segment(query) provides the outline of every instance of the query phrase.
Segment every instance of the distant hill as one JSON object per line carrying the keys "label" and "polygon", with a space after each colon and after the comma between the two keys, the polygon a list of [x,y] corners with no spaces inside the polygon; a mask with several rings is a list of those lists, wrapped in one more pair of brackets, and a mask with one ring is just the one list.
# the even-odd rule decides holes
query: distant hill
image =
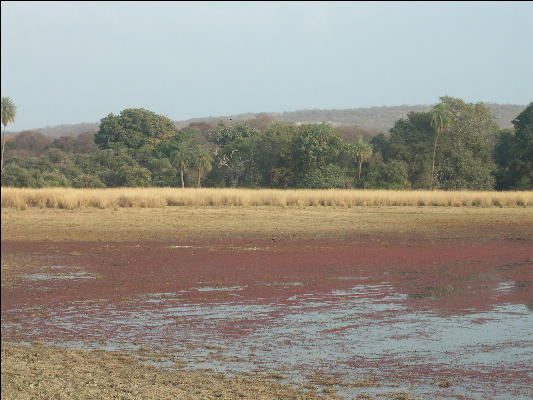
{"label": "distant hill", "polygon": [[[430,110],[433,105],[419,105],[411,106],[404,105],[400,106],[343,109],[339,110],[334,109],[328,110],[316,109],[277,113],[267,113],[279,121],[295,123],[309,123],[326,121],[334,126],[349,125],[356,125],[366,130],[382,132],[388,131],[394,124],[398,120],[406,117],[409,112],[424,112]],[[496,121],[501,128],[508,128],[512,127],[511,121],[522,111],[525,109],[526,105],[519,105],[484,103],[491,111],[495,115]],[[180,128],[184,127],[191,123],[196,122],[215,123],[222,119],[226,120],[230,118],[235,121],[239,121],[252,119],[256,114],[250,113],[217,117],[196,118],[182,121],[175,121],[176,125]]]}
{"label": "distant hill", "polygon": [[[360,128],[365,131],[375,133],[388,131],[394,124],[398,120],[406,117],[409,112],[421,112],[428,111],[433,105],[419,105],[411,106],[404,105],[400,106],[360,108],[334,110],[312,109],[278,113],[266,113],[278,121],[296,123],[309,123],[325,121],[338,128],[353,126]],[[69,135],[77,135],[88,132],[97,132],[99,123],[84,123],[32,129],[32,131],[40,132],[49,137],[59,137]],[[512,127],[511,121],[527,106],[523,105],[485,103],[494,115],[498,124],[502,128]],[[265,113],[244,113],[235,115],[197,118],[179,121],[174,121],[177,128],[182,128],[192,123],[216,123],[220,120],[244,121],[252,119],[256,116]],[[8,132],[9,136],[20,132]]]}
{"label": "distant hill", "polygon": [[77,135],[84,133],[91,132],[93,133],[97,131],[100,123],[96,123],[89,123],[67,124],[60,125],[49,127],[30,129],[16,132],[12,131],[6,131],[6,135],[11,136],[23,132],[31,131],[32,132],[39,132],[49,137],[56,138],[64,136]]}

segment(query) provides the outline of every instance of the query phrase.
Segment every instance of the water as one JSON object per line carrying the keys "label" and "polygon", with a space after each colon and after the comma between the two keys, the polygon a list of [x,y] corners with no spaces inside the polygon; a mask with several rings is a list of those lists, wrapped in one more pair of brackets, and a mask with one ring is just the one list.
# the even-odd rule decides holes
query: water
{"label": "water", "polygon": [[[333,290],[327,293],[306,293],[272,301],[246,301],[241,299],[207,304],[188,303],[183,296],[188,291],[148,294],[123,302],[73,303],[37,310],[11,309],[4,313],[18,313],[24,316],[15,322],[2,322],[2,332],[53,341],[61,337],[61,344],[77,347],[86,342],[100,343],[95,347],[135,351],[140,346],[166,351],[186,361],[191,368],[207,368],[228,373],[248,371],[282,371],[286,382],[305,382],[309,375],[317,372],[335,377],[335,389],[349,399],[361,393],[376,394],[404,390],[423,398],[454,398],[457,394],[471,398],[512,399],[531,399],[531,384],[533,380],[533,314],[525,305],[505,303],[484,311],[468,310],[458,314],[444,315],[434,310],[414,306],[406,294],[398,293],[390,282],[372,285],[358,284],[346,290]],[[240,292],[245,286],[212,287],[204,286],[190,290]],[[376,378],[380,386],[351,387],[347,384],[370,378]],[[516,282],[503,282],[494,290],[499,292],[513,289]],[[447,388],[438,387],[438,379],[444,377],[452,384]],[[274,282],[282,286],[303,285],[299,282]],[[31,312],[34,318],[24,318]]]}

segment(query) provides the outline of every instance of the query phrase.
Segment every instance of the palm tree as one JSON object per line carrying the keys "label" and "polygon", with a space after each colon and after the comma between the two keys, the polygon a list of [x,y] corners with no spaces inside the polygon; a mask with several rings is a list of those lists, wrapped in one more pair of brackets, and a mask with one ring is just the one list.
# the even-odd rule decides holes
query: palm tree
{"label": "palm tree", "polygon": [[430,178],[431,180],[429,186],[430,190],[435,182],[435,168],[436,152],[438,140],[441,133],[449,127],[451,120],[452,115],[447,103],[440,103],[434,107],[431,113],[431,125],[435,130],[436,134],[435,138],[433,155],[431,176]]}
{"label": "palm tree", "polygon": [[190,167],[191,163],[191,152],[189,147],[182,143],[177,148],[171,155],[172,164],[178,169],[180,173],[181,183],[181,187],[184,188],[184,172]]}
{"label": "palm tree", "polygon": [[352,146],[351,150],[352,154],[357,161],[359,165],[359,169],[358,178],[360,179],[361,177],[362,163],[369,160],[372,155],[372,145],[368,142],[364,140],[361,136],[358,136],[357,140]]}
{"label": "palm tree", "polygon": [[322,157],[324,150],[324,148],[328,141],[329,135],[328,126],[325,121],[322,121],[321,125],[316,137],[319,146],[318,151],[317,158],[317,162],[320,166],[322,158]]}
{"label": "palm tree", "polygon": [[5,145],[6,140],[5,137],[7,124],[15,121],[16,113],[16,107],[11,98],[7,97],[1,97],[1,119],[4,126],[2,138],[1,158],[0,165],[0,171],[4,172],[3,171],[3,165]]}
{"label": "palm tree", "polygon": [[328,127],[325,121],[322,121],[321,126],[320,124],[320,129],[318,132],[317,136],[318,142],[319,144],[323,144],[327,143],[329,133],[327,129]]}
{"label": "palm tree", "polygon": [[208,149],[202,146],[198,146],[194,154],[192,162],[192,166],[197,170],[198,176],[197,187],[200,188],[201,180],[204,173],[209,172],[212,168],[212,164],[211,164],[213,160],[210,154]]}

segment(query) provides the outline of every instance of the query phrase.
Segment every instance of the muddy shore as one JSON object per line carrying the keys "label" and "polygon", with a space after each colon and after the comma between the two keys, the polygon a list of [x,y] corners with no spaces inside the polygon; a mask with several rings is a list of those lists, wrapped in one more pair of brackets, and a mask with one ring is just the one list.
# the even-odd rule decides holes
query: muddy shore
{"label": "muddy shore", "polygon": [[474,210],[425,210],[396,215],[392,210],[337,211],[298,210],[295,218],[273,220],[269,211],[232,210],[226,219],[195,226],[192,220],[212,221],[216,210],[194,210],[181,218],[172,209],[166,217],[162,210],[67,212],[2,210],[2,398],[214,398],[485,399],[530,399],[533,376],[530,364],[533,348],[533,237],[532,212]]}
{"label": "muddy shore", "polygon": [[305,399],[336,398],[330,394],[326,396],[318,394],[312,389],[297,388],[277,383],[275,377],[261,377],[229,376],[198,371],[189,371],[182,369],[164,370],[149,364],[140,362],[137,358],[119,353],[103,351],[92,352],[79,350],[70,350],[59,347],[51,347],[40,344],[17,345],[2,341],[2,387],[1,391],[2,399],[131,399],[245,399]]}

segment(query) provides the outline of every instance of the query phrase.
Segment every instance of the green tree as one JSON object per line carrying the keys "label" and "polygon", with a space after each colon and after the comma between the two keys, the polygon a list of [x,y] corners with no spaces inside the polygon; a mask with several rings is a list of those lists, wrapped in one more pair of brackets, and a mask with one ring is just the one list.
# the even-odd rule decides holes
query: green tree
{"label": "green tree", "polygon": [[489,189],[494,182],[492,175],[494,168],[492,157],[492,144],[497,126],[489,109],[481,103],[476,104],[466,103],[461,99],[449,97],[441,97],[441,103],[447,105],[443,107],[436,106],[430,113],[409,113],[407,119],[397,121],[390,132],[389,161],[393,159],[407,162],[409,178],[413,188],[472,189]]}
{"label": "green tree", "polygon": [[42,187],[70,187],[70,182],[66,176],[57,170],[56,170],[51,172],[44,172],[41,177],[42,181]]}
{"label": "green tree", "polygon": [[352,155],[358,164],[358,177],[360,180],[361,176],[362,164],[367,161],[371,158],[373,149],[371,144],[365,140],[360,136],[359,136],[354,144],[350,146],[350,151]]}
{"label": "green tree", "polygon": [[191,166],[196,169],[198,178],[197,183],[197,188],[201,188],[201,179],[204,174],[212,169],[212,163],[213,159],[208,149],[204,146],[198,145],[194,150],[192,158],[192,162]]}
{"label": "green tree", "polygon": [[262,186],[273,187],[280,187],[285,188],[296,184],[296,166],[293,149],[293,145],[297,132],[296,126],[287,123],[275,122],[268,127],[262,134],[257,137],[255,158],[256,166],[258,172],[259,182]]}
{"label": "green tree", "polygon": [[388,189],[395,190],[408,189],[412,186],[409,181],[407,164],[405,162],[397,160],[392,160],[386,163],[383,160],[379,152],[369,160],[369,167],[367,168],[362,180],[358,184],[366,189]]}
{"label": "green tree", "polygon": [[514,130],[503,130],[499,132],[494,151],[495,160],[497,165],[496,173],[497,185],[497,189],[529,190],[533,190],[533,101],[512,121],[514,126]]}
{"label": "green tree", "polygon": [[335,164],[331,164],[311,171],[306,174],[302,181],[302,186],[306,188],[321,189],[344,188],[349,184],[350,180],[347,170]]}
{"label": "green tree", "polygon": [[148,164],[148,168],[152,175],[152,186],[165,187],[170,187],[176,185],[177,179],[177,173],[175,167],[173,166],[168,158],[159,158],[153,157]]}
{"label": "green tree", "polygon": [[102,188],[105,186],[100,180],[97,176],[88,174],[81,174],[72,180],[72,187],[77,188]]}
{"label": "green tree", "polygon": [[118,116],[111,113],[106,117],[102,118],[100,124],[99,129],[94,138],[96,144],[102,149],[106,149],[118,147],[124,147],[137,150],[147,145],[152,150],[162,142],[167,141],[176,134],[176,129],[174,124],[169,118],[141,108],[130,108],[122,111]]}
{"label": "green tree", "polygon": [[136,161],[129,153],[127,149],[123,148],[116,148],[99,151],[90,157],[86,165],[87,170],[98,177],[105,185],[107,187],[124,186],[122,179],[117,176],[117,171],[124,166],[131,167],[140,167]]}
{"label": "green tree", "polygon": [[7,97],[1,97],[1,118],[3,126],[2,142],[1,155],[0,167],[0,171],[3,171],[4,161],[4,155],[6,139],[5,134],[6,136],[6,128],[8,124],[15,121],[17,108],[11,98]]}
{"label": "green tree", "polygon": [[291,144],[291,155],[292,159],[291,167],[297,180],[296,184],[300,184],[304,176],[310,172],[318,168],[324,167],[329,164],[335,164],[342,160],[344,156],[345,147],[342,140],[334,128],[324,123],[320,124],[304,124],[297,127],[296,131]]}
{"label": "green tree", "polygon": [[435,106],[431,112],[431,125],[435,130],[435,139],[433,149],[432,167],[431,174],[431,180],[429,186],[430,190],[432,188],[435,182],[435,162],[437,146],[440,134],[447,129],[451,121],[452,115],[447,104],[443,102]]}
{"label": "green tree", "polygon": [[6,166],[2,176],[2,186],[13,187],[23,187],[34,188],[39,187],[39,179],[41,175],[39,171],[35,169],[31,169],[21,166],[14,160],[11,162],[6,162]]}
{"label": "green tree", "polygon": [[397,160],[405,162],[408,168],[409,181],[414,189],[426,188],[431,178],[431,165],[432,161],[431,156],[432,145],[431,136],[433,130],[431,126],[431,117],[430,113],[420,112],[409,112],[406,119],[399,119],[390,130],[389,153],[389,160]]}
{"label": "green tree", "polygon": [[112,180],[113,186],[120,187],[145,187],[150,186],[151,180],[151,173],[148,169],[138,166],[123,165],[117,170],[112,173]]}
{"label": "green tree", "polygon": [[190,167],[193,160],[193,155],[190,146],[188,146],[184,143],[179,144],[171,154],[171,162],[176,168],[180,172],[181,187],[183,188],[185,187],[184,178],[184,172]]}
{"label": "green tree", "polygon": [[441,101],[447,104],[451,114],[451,118],[446,135],[442,137],[440,157],[436,186],[446,190],[457,190],[461,189],[478,190],[489,190],[493,189],[495,181],[493,174],[495,167],[493,159],[493,143],[498,127],[495,121],[495,117],[483,103],[466,103],[461,99],[449,97],[442,97]]}
{"label": "green tree", "polygon": [[519,114],[512,122],[516,129],[515,136],[517,153],[516,155],[517,161],[514,168],[516,175],[516,179],[515,188],[523,190],[533,190],[533,102],[531,102],[522,113]]}
{"label": "green tree", "polygon": [[331,133],[330,128],[326,123],[324,120],[320,125],[320,127],[317,133],[317,138],[319,143],[322,144],[328,143],[327,142]]}
{"label": "green tree", "polygon": [[254,136],[259,133],[258,129],[250,127],[247,123],[241,123],[234,125],[230,125],[221,120],[214,129],[209,132],[209,136],[211,141],[215,143],[219,146],[223,147],[236,140]]}
{"label": "green tree", "polygon": [[387,138],[383,132],[371,138],[370,142],[373,148],[373,153],[380,153],[384,161],[387,162],[390,156],[390,151],[389,146],[390,148],[389,138]]}
{"label": "green tree", "polygon": [[496,136],[496,140],[494,148],[494,160],[496,164],[496,168],[494,173],[496,180],[496,190],[507,190],[514,186],[515,180],[515,176],[511,166],[516,159],[515,156],[515,130],[507,128],[499,130]]}

